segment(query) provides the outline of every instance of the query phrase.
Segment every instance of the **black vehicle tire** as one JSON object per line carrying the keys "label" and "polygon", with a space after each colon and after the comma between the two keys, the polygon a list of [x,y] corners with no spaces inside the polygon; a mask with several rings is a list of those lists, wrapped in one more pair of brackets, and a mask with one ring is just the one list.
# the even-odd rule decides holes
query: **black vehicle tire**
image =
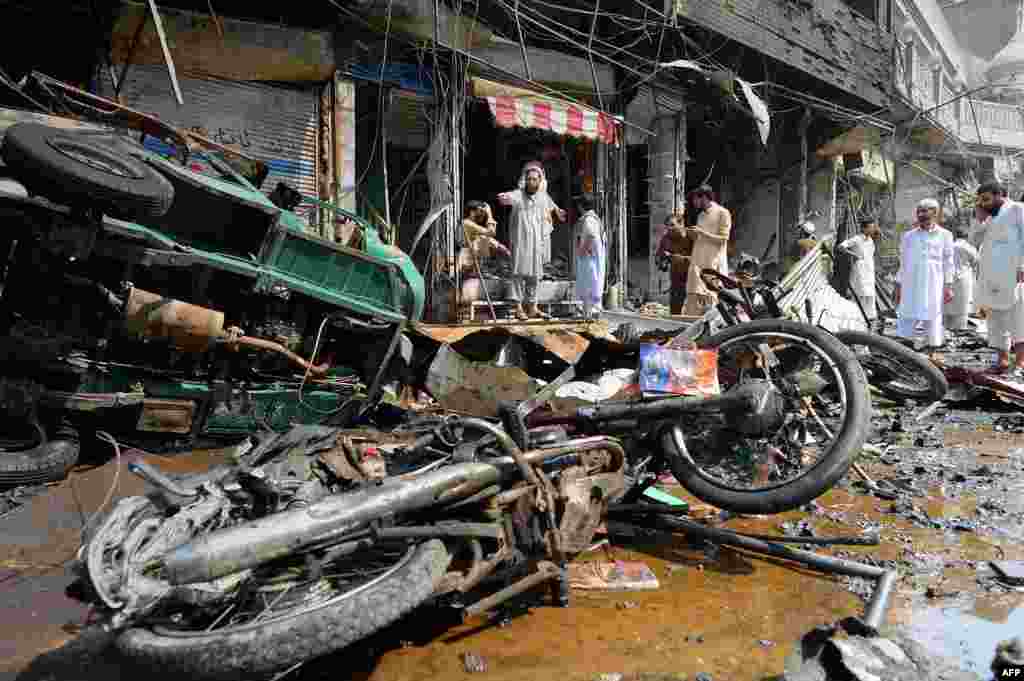
{"label": "black vehicle tire", "polygon": [[803,339],[817,346],[834,365],[842,381],[846,399],[846,409],[842,425],[830,450],[812,467],[799,477],[774,487],[757,490],[744,490],[726,487],[706,475],[700,468],[689,463],[668,441],[664,444],[672,473],[682,486],[700,499],[719,508],[742,514],[775,514],[798,508],[823,494],[844,476],[862,447],[869,433],[871,406],[865,374],[851,350],[826,331],[806,324],[781,320],[758,320],[727,328],[701,341],[699,347],[708,349],[724,346],[760,334],[780,334]]}
{"label": "black vehicle tire", "polygon": [[80,450],[80,445],[76,436],[70,432],[62,431],[53,439],[24,450],[0,452],[0,490],[23,485],[33,485],[61,480],[78,461]]}
{"label": "black vehicle tire", "polygon": [[449,552],[440,540],[430,540],[414,548],[409,556],[389,572],[360,588],[342,594],[317,607],[226,630],[175,635],[142,628],[129,629],[118,638],[117,645],[121,652],[146,669],[160,669],[184,678],[223,679],[249,679],[285,670],[301,662],[342,649],[397,621],[429,598],[445,574],[450,561]]}
{"label": "black vehicle tire", "polygon": [[7,130],[0,151],[4,163],[31,192],[63,203],[92,205],[115,217],[127,219],[139,219],[163,216],[170,209],[175,192],[169,181],[143,161],[93,137],[36,123],[18,123]]}
{"label": "black vehicle tire", "polygon": [[880,368],[884,368],[887,373],[902,374],[905,380],[878,380],[870,383],[888,397],[900,400],[911,400],[931,402],[943,399],[949,390],[948,382],[943,373],[937,366],[919,353],[890,338],[862,331],[848,330],[836,333],[836,337],[849,346],[859,345],[869,348],[872,354],[861,362],[870,376],[872,362],[881,362]]}

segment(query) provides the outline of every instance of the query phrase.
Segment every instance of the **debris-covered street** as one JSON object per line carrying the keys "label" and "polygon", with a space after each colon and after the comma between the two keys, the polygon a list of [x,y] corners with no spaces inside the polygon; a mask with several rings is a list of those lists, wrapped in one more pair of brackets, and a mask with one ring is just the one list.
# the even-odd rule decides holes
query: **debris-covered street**
{"label": "debris-covered street", "polygon": [[[315,661],[291,674],[294,679],[358,678],[391,681],[437,676],[456,679],[472,673],[488,679],[778,679],[796,663],[802,637],[816,627],[859,615],[873,586],[861,579],[824,576],[774,559],[663,534],[640,535],[610,520],[608,540],[576,559],[581,566],[568,608],[553,608],[542,591],[487,617],[473,617],[461,625],[449,610],[428,607],[368,640],[365,645]],[[1015,408],[990,402],[967,410],[944,406],[919,423],[915,417],[923,408],[878,400],[870,440],[879,449],[860,458],[863,468],[893,499],[869,494],[853,476],[803,509],[770,517],[733,517],[696,500],[666,478],[658,488],[690,503],[690,516],[712,525],[764,534],[814,538],[878,536],[879,546],[804,547],[900,571],[883,632],[897,631],[919,645],[923,655],[945,657],[952,666],[985,677],[997,643],[1019,634],[1024,624],[1024,476],[1024,417]],[[139,453],[128,451],[121,460],[122,474],[111,489],[117,464],[82,465],[66,480],[41,489],[21,488],[4,496],[2,606],[3,669],[21,679],[128,679],[132,669],[95,634],[80,639],[89,610],[64,595],[70,581],[66,568],[78,549],[81,527],[112,488],[119,497],[143,492],[146,484],[123,470]],[[655,580],[624,591],[594,590],[586,574],[611,561],[625,569],[637,561],[648,567]],[[204,469],[226,454],[214,452],[142,457],[172,473]],[[918,678],[959,678],[951,673]]]}

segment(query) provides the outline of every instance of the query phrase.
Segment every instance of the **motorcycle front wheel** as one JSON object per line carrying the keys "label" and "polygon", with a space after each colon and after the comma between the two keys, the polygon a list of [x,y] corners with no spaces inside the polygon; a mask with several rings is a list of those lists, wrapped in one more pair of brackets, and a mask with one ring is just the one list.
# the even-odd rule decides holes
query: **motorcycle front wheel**
{"label": "motorcycle front wheel", "polygon": [[741,387],[753,390],[760,406],[755,414],[748,410],[690,418],[662,434],[662,445],[672,472],[682,486],[700,499],[719,508],[743,514],[774,514],[798,508],[823,494],[844,476],[863,446],[869,431],[871,408],[866,377],[853,352],[830,333],[807,324],[775,319],[753,321],[730,327],[698,342],[700,348],[717,350],[719,382],[723,393]]}
{"label": "motorcycle front wheel", "polygon": [[121,652],[144,667],[165,670],[192,679],[245,679],[278,673],[325,654],[340,650],[395,622],[430,598],[445,574],[450,561],[450,554],[441,540],[430,540],[414,546],[376,547],[347,556],[345,560],[324,565],[322,575],[314,579],[300,578],[301,570],[269,572],[228,605],[201,617],[180,617],[171,612],[148,618],[147,626],[129,629],[118,638],[117,645]]}

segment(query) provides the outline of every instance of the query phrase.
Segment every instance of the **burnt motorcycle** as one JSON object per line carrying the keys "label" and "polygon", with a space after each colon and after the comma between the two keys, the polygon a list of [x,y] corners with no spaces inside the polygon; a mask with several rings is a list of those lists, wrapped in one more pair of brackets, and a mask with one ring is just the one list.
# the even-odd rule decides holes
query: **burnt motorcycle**
{"label": "burnt motorcycle", "polygon": [[[924,402],[931,402],[943,399],[949,390],[949,385],[943,370],[923,355],[897,340],[875,333],[853,329],[839,329],[833,335],[853,351],[865,372],[869,383],[887,398],[898,401],[910,400]],[[710,269],[702,271],[702,278],[718,293],[717,320],[707,320],[707,325],[714,329],[715,323],[733,325],[756,319],[779,319],[787,317],[779,302],[791,294],[793,287],[787,287],[778,282],[760,280],[760,264],[756,258],[746,258],[739,263],[736,277],[730,277]],[[814,310],[811,298],[803,298],[802,316],[811,324],[820,318],[822,310]]]}
{"label": "burnt motorcycle", "polygon": [[233,462],[193,477],[172,479],[154,467],[133,463],[132,470],[154,484],[154,493],[123,500],[89,529],[79,554],[80,596],[95,605],[104,625],[115,631],[119,651],[145,666],[195,678],[247,678],[278,672],[347,646],[396,621],[429,600],[460,608],[465,616],[483,613],[526,591],[547,584],[564,604],[567,598],[566,564],[589,546],[610,505],[636,506],[656,475],[668,469],[698,498],[739,513],[774,513],[798,507],[823,493],[844,474],[866,438],[870,408],[864,374],[852,353],[830,334],[805,324],[770,319],[737,325],[701,340],[698,346],[717,351],[719,392],[710,396],[678,396],[611,402],[556,413],[539,409],[573,374],[572,367],[526,402],[506,405],[500,419],[450,418],[388,432],[304,426],[270,436]]}

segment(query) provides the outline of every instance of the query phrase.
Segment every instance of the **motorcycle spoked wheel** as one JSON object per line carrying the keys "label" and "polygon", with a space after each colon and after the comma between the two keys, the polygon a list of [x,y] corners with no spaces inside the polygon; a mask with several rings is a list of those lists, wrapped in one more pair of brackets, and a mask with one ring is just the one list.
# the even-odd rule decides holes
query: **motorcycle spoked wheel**
{"label": "motorcycle spoked wheel", "polygon": [[[943,399],[949,390],[948,382],[943,372],[923,355],[890,338],[862,331],[846,330],[835,334],[842,342],[853,349],[866,373],[870,384],[890,399],[932,402]],[[864,348],[868,352],[857,352],[857,348]]]}
{"label": "motorcycle spoked wheel", "polygon": [[[693,464],[675,450],[669,437],[665,447],[671,470],[681,485],[700,499],[719,508],[744,514],[774,514],[798,508],[824,493],[843,477],[861,449],[869,432],[871,407],[866,377],[853,352],[828,332],[810,325],[782,320],[758,320],[727,328],[699,342],[699,347],[719,350],[719,378],[723,392],[744,378],[747,371],[759,373],[762,381],[768,372],[758,369],[740,369],[728,359],[732,353],[757,355],[760,344],[782,349],[778,356],[781,362],[793,362],[794,353],[808,353],[797,357],[796,368],[806,371],[819,370],[826,374],[819,379],[839,401],[839,413],[834,413],[837,405],[825,403],[821,390],[812,400],[815,418],[797,396],[790,394],[780,403],[781,421],[777,430],[772,426],[769,432],[746,438],[737,433],[739,426],[718,415],[711,417],[719,429],[700,434],[713,440],[700,446],[687,445],[693,459]],[[770,451],[772,472],[757,489],[750,484],[757,473],[753,463],[736,462],[737,442],[746,447],[745,439],[762,446],[761,453],[751,456],[754,460]],[[803,438],[812,426],[816,429],[815,444],[793,443],[795,435]],[[799,470],[799,474],[789,479],[780,479],[783,468]],[[809,454],[815,454],[804,471],[803,462]],[[779,377],[771,377],[771,383],[779,383]]]}
{"label": "motorcycle spoked wheel", "polygon": [[452,560],[442,541],[431,540],[410,546],[376,547],[350,555],[324,567],[322,578],[301,583],[287,570],[257,571],[245,595],[184,625],[185,618],[173,619],[164,615],[158,623],[154,618],[119,635],[117,646],[124,655],[146,668],[166,670],[190,679],[242,679],[277,673],[314,658],[343,649],[400,619],[432,596]]}

